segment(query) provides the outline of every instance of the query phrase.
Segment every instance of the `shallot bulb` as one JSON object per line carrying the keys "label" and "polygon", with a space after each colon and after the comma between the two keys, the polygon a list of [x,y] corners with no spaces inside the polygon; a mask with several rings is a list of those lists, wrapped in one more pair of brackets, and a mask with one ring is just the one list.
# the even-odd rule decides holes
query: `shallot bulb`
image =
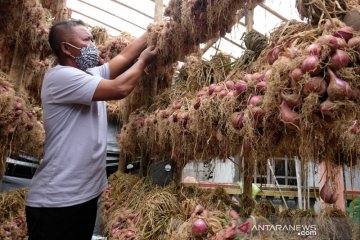
{"label": "shallot bulb", "polygon": [[278,58],[283,49],[280,45],[276,46],[268,53],[267,58],[269,64],[272,65]]}
{"label": "shallot bulb", "polygon": [[290,94],[285,92],[281,92],[280,95],[281,98],[289,108],[293,108],[299,106],[301,103],[301,97],[300,95],[296,93]]}
{"label": "shallot bulb", "polygon": [[336,76],[334,72],[329,69],[328,68],[328,72],[330,79],[329,85],[327,89],[327,92],[329,99],[334,100],[343,100],[352,96],[352,91],[348,83],[345,81]]}
{"label": "shallot bulb", "polygon": [[267,83],[264,81],[260,81],[262,82],[258,82],[255,87],[255,89],[261,93],[265,93],[266,89],[266,87]]}
{"label": "shallot bulb", "polygon": [[228,92],[228,91],[224,89],[225,90],[221,90],[219,93],[220,97],[222,97],[222,98],[227,96]]}
{"label": "shallot bulb", "polygon": [[217,85],[218,84],[211,84],[208,89],[208,94],[211,95],[212,95],[213,91],[214,92]]}
{"label": "shallot bulb", "polygon": [[325,80],[321,77],[311,77],[308,82],[305,83],[303,87],[303,93],[306,95],[308,95],[313,92],[314,93],[316,93],[321,96],[325,94],[327,89],[327,84]]}
{"label": "shallot bulb", "polygon": [[299,49],[297,47],[293,46],[290,47],[285,49],[284,54],[283,52],[283,56],[284,56],[290,59],[293,59],[299,55]]}
{"label": "shallot bulb", "polygon": [[245,74],[243,78],[244,81],[247,82],[251,82],[253,78],[252,75],[253,74]]}
{"label": "shallot bulb", "polygon": [[260,106],[262,104],[263,100],[264,97],[261,95],[255,95],[257,96],[253,96],[249,99],[248,104],[254,106]]}
{"label": "shallot bulb", "polygon": [[343,50],[337,49],[335,53],[330,57],[329,66],[334,69],[337,70],[347,66],[349,64],[350,60],[349,54]]}
{"label": "shallot bulb", "polygon": [[293,88],[295,88],[297,84],[301,79],[303,77],[304,73],[300,68],[295,68],[290,74],[290,86]]}
{"label": "shallot bulb", "polygon": [[244,116],[244,112],[234,112],[233,114],[232,112],[231,118],[230,116],[232,126],[236,129],[241,129],[243,126]]}
{"label": "shallot bulb", "polygon": [[307,48],[307,52],[311,55],[317,56],[320,57],[321,55],[322,48],[320,44],[318,43],[314,43],[310,45]]}
{"label": "shallot bulb", "polygon": [[320,104],[320,111],[323,116],[326,116],[332,118],[334,117],[337,110],[338,110],[337,107],[336,103],[332,102],[332,101],[328,99],[326,100]]}
{"label": "shallot bulb", "polygon": [[359,52],[360,48],[360,36],[355,36],[357,37],[354,37],[350,39],[349,39],[348,43],[348,47],[353,49],[358,52]]}
{"label": "shallot bulb", "polygon": [[291,128],[294,127],[298,128],[299,127],[300,119],[299,114],[293,110],[283,101],[280,106],[280,120],[287,126]]}
{"label": "shallot bulb", "polygon": [[347,45],[346,41],[344,39],[340,38],[330,35],[325,35],[321,37],[320,37],[318,41],[320,44],[324,44],[328,46],[332,49],[340,49],[346,47]]}
{"label": "shallot bulb", "polygon": [[200,99],[196,99],[198,100],[193,104],[194,109],[197,110],[200,108],[201,104],[201,103]]}
{"label": "shallot bulb", "polygon": [[265,79],[265,74],[256,72],[257,73],[252,74],[252,80],[258,82],[264,81]]}
{"label": "shallot bulb", "polygon": [[321,189],[319,194],[321,198],[325,203],[332,204],[336,202],[338,198],[338,194],[336,193],[336,189],[331,185],[330,184],[329,180],[327,179]]}
{"label": "shallot bulb", "polygon": [[333,36],[344,39],[346,41],[347,41],[353,37],[353,35],[354,29],[352,27],[348,26],[343,26],[345,27],[342,27],[336,31],[333,35]]}
{"label": "shallot bulb", "polygon": [[243,81],[240,81],[235,84],[235,88],[238,93],[243,93],[241,92],[245,91],[246,87],[247,87],[247,83]]}
{"label": "shallot bulb", "polygon": [[208,232],[209,228],[208,224],[203,219],[199,218],[198,218],[194,220],[192,224],[192,232],[194,236],[202,236],[206,234]]}
{"label": "shallot bulb", "polygon": [[311,74],[317,74],[320,72],[321,68],[320,59],[319,57],[314,55],[309,55],[311,56],[306,57],[303,62],[301,68],[301,70],[305,73],[309,72]]}
{"label": "shallot bulb", "polygon": [[225,82],[226,88],[230,90],[234,90],[235,88],[235,83],[231,80],[229,80]]}

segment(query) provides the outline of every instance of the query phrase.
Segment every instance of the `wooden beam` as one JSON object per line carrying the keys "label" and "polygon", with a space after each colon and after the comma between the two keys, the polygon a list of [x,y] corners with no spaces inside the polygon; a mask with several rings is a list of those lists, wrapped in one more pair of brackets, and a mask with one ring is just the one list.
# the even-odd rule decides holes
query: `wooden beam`
{"label": "wooden beam", "polygon": [[157,22],[162,22],[163,17],[163,13],[164,7],[163,0],[155,0],[155,4],[154,21]]}
{"label": "wooden beam", "polygon": [[[115,14],[101,8],[99,8],[99,7],[89,3],[82,0],[78,0],[78,1],[88,5],[92,7],[100,10],[112,16],[122,20],[141,29],[146,30],[146,29],[130,21],[116,15]],[[116,28],[111,26],[107,24],[105,24],[100,20],[98,20],[83,13],[81,13],[72,9],[72,11],[76,12],[77,13],[82,15],[99,22],[103,24],[113,28],[116,29]],[[124,31],[119,30],[122,32]]]}
{"label": "wooden beam", "polygon": [[[183,182],[182,185],[186,187],[194,186],[198,187],[202,189],[215,189],[219,187],[224,188],[227,194],[238,195],[242,194],[239,184],[235,183],[221,183],[207,182],[187,183]],[[256,184],[262,191],[257,195],[261,196],[282,197],[277,187],[273,184]],[[287,186],[280,185],[281,192],[284,197],[292,198],[297,198],[298,194],[297,193],[297,186],[285,185]],[[360,190],[349,190],[345,192],[345,198],[348,200],[352,200],[356,198],[356,197],[360,197]],[[310,187],[310,198],[315,199],[319,197],[319,187]]]}
{"label": "wooden beam", "polygon": [[259,6],[261,7],[272,14],[284,21],[288,21],[288,19],[283,16],[267,6],[263,3],[260,3]]}
{"label": "wooden beam", "polygon": [[139,10],[128,5],[116,0],[110,0],[118,4],[126,7],[138,13],[147,17],[151,19],[154,19],[152,16],[148,15],[145,13],[141,11],[139,11]]}
{"label": "wooden beam", "polygon": [[254,20],[254,8],[249,8],[251,9],[247,9],[245,21],[246,25],[246,32],[248,33],[252,31],[253,30]]}
{"label": "wooden beam", "polygon": [[[103,25],[113,29],[120,32],[124,32],[124,31],[120,29],[110,25],[102,21],[90,16],[85,14],[82,12],[77,11],[73,9],[72,8],[72,12],[76,13],[90,19],[95,21]],[[142,27],[141,29],[143,29]],[[146,30],[145,28],[144,30]]]}

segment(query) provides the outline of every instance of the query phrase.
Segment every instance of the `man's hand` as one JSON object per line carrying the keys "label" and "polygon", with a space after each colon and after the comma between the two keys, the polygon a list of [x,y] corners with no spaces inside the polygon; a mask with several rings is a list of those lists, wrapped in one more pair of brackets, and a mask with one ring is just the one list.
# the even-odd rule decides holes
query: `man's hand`
{"label": "man's hand", "polygon": [[159,51],[159,49],[157,47],[151,46],[142,51],[142,52],[139,57],[139,60],[144,62],[144,63],[146,66],[150,64],[155,60],[157,55],[158,55]]}

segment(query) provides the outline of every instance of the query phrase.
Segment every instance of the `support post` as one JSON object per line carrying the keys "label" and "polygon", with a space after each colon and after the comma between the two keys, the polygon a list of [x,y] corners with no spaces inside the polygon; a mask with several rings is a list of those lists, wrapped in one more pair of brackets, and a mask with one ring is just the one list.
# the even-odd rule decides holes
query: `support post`
{"label": "support post", "polygon": [[301,170],[301,163],[298,157],[295,157],[295,166],[297,182],[297,186],[298,200],[298,205],[299,209],[303,209],[302,200],[302,187]]}
{"label": "support post", "polygon": [[157,22],[162,22],[163,12],[163,0],[155,0],[155,6],[154,21]]}

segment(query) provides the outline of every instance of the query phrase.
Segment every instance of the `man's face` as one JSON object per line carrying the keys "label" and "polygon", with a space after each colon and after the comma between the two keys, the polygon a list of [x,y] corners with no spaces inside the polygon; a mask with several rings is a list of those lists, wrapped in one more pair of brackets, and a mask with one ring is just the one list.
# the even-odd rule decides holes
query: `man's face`
{"label": "man's face", "polygon": [[[79,48],[87,47],[88,46],[92,43],[93,43],[93,37],[89,30],[84,26],[79,25],[72,28],[67,38],[69,40],[65,41]],[[68,49],[72,54],[74,56],[79,56],[80,54],[80,50],[72,47],[68,47]]]}

